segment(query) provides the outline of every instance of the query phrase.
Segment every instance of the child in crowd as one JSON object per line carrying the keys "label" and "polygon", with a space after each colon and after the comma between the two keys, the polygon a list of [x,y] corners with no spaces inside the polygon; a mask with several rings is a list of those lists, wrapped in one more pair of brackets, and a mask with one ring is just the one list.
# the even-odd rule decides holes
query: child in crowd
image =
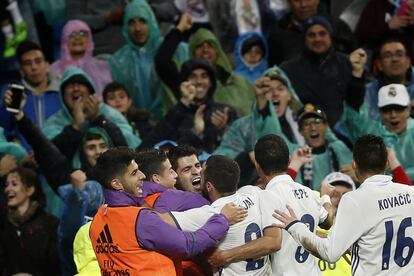
{"label": "child in crowd", "polygon": [[147,111],[139,109],[132,105],[132,100],[125,86],[120,83],[116,82],[111,82],[104,88],[103,93],[103,98],[105,103],[122,113],[133,128],[136,134],[142,139],[153,128],[154,124],[151,120],[151,113]]}

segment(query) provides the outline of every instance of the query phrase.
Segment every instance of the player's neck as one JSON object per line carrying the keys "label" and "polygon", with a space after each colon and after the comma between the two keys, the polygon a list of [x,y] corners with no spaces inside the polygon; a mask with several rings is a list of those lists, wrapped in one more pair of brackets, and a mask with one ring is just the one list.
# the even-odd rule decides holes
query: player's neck
{"label": "player's neck", "polygon": [[263,178],[265,182],[263,183],[266,183],[266,187],[267,185],[274,177],[283,175],[287,175],[287,173],[285,172],[278,172],[280,173],[275,173],[268,175],[263,175],[262,178]]}
{"label": "player's neck", "polygon": [[211,193],[209,197],[210,197],[211,202],[213,202],[219,199],[220,198],[229,196],[234,194],[235,192],[224,193],[220,194],[216,192],[215,193]]}
{"label": "player's neck", "polygon": [[382,174],[384,173],[382,172],[375,173],[369,172],[371,173],[366,173],[356,172],[356,176],[358,180],[361,184],[367,179],[375,175]]}

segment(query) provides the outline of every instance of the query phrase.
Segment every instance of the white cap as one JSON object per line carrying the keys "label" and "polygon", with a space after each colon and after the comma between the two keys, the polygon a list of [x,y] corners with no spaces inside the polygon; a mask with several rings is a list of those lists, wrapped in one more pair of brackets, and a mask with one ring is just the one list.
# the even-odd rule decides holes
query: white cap
{"label": "white cap", "polygon": [[334,186],[336,182],[342,182],[350,185],[353,191],[354,189],[355,191],[356,187],[354,181],[353,182],[352,178],[345,174],[340,172],[332,172],[325,177],[322,182],[325,183],[330,184]]}
{"label": "white cap", "polygon": [[407,90],[405,86],[401,84],[392,84],[381,87],[378,93],[378,107],[381,108],[389,105],[408,106],[409,106],[410,100]]}

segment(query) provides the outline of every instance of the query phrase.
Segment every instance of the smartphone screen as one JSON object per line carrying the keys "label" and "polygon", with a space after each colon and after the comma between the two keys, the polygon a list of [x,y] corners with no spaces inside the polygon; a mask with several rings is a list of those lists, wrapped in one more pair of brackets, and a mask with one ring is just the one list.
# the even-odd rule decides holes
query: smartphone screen
{"label": "smartphone screen", "polygon": [[7,106],[6,110],[12,113],[18,113],[19,111],[20,105],[22,98],[24,90],[24,86],[15,84],[11,84],[10,87],[10,89],[12,93],[12,100],[11,104]]}

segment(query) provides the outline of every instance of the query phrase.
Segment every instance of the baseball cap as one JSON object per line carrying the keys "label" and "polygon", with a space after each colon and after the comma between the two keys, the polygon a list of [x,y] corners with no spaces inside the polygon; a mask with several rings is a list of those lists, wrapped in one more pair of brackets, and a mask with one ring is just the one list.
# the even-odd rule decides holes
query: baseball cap
{"label": "baseball cap", "polygon": [[410,99],[407,90],[405,86],[401,84],[390,84],[380,88],[378,94],[378,107],[381,108],[390,105],[396,105],[406,107],[410,104]]}
{"label": "baseball cap", "polygon": [[326,122],[327,120],[327,118],[325,112],[317,105],[310,103],[306,103],[298,112],[298,122],[299,126],[300,126],[303,120],[309,118],[314,117],[319,118]]}
{"label": "baseball cap", "polygon": [[322,182],[330,184],[334,186],[337,184],[346,184],[352,188],[352,190],[355,190],[356,188],[354,181],[353,182],[352,178],[345,174],[340,172],[332,172],[325,177]]}

